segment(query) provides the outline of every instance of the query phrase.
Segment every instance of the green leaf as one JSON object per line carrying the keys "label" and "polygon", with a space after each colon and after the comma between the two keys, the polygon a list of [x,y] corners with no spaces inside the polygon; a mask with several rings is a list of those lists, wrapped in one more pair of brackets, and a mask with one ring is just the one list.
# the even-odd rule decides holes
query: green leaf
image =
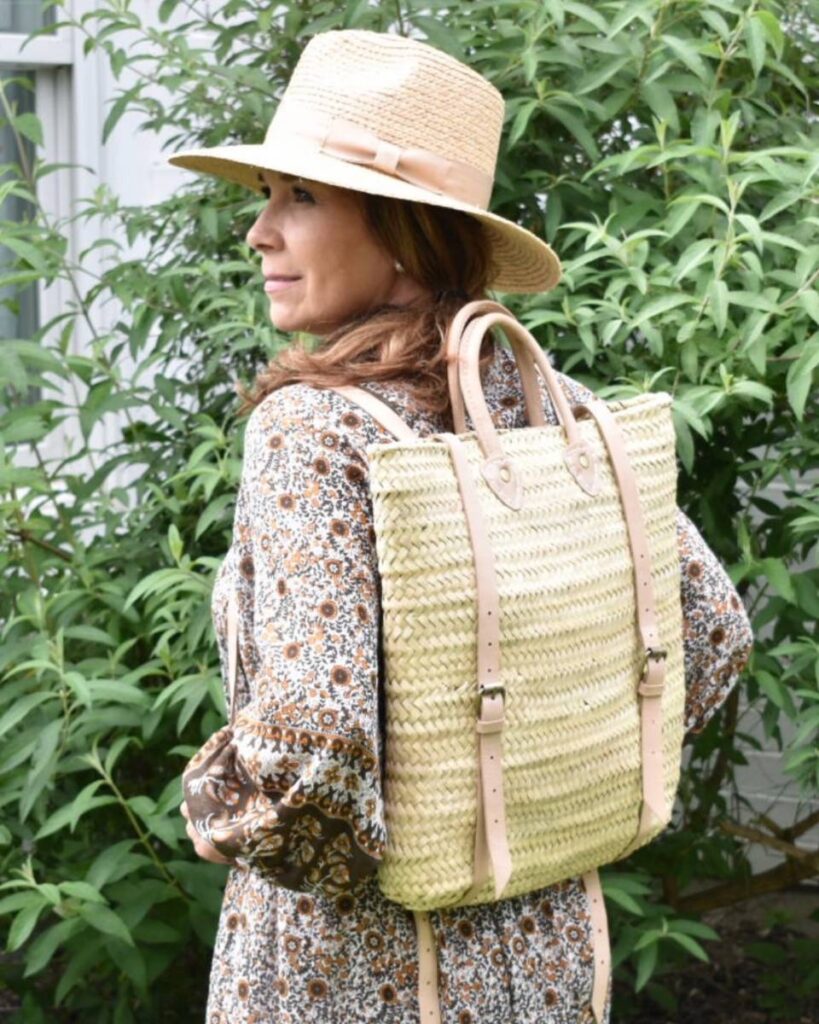
{"label": "green leaf", "polygon": [[5,915],[23,908],[30,907],[44,907],[44,901],[42,895],[36,890],[27,889],[27,890],[10,895],[0,899],[0,915]]}
{"label": "green leaf", "polygon": [[650,83],[643,82],[640,87],[640,94],[658,119],[664,120],[677,135],[680,130],[679,120],[675,102],[672,93],[658,81]]}
{"label": "green leaf", "polygon": [[48,277],[48,267],[42,251],[35,246],[5,232],[3,240],[3,245],[14,252],[19,258],[27,262],[30,267],[40,276]]}
{"label": "green leaf", "polygon": [[114,129],[120,120],[129,110],[134,98],[138,96],[141,86],[139,84],[129,89],[124,91],[116,96],[106,117],[103,125],[101,141],[103,145],[107,142]]}
{"label": "green leaf", "polygon": [[764,243],[762,229],[760,223],[754,216],[744,213],[738,213],[736,219],[747,231],[750,236],[753,243],[759,253],[763,253]]}
{"label": "green leaf", "polygon": [[544,102],[543,106],[548,115],[561,123],[583,148],[590,160],[596,163],[600,161],[600,152],[597,144],[593,136],[580,117],[568,111],[552,97]]}
{"label": "green leaf", "polygon": [[462,61],[467,60],[463,47],[456,33],[450,29],[444,21],[438,18],[417,14],[413,18],[413,22],[425,33],[430,43],[438,48]]}
{"label": "green leaf", "polygon": [[774,404],[775,392],[771,388],[758,382],[745,380],[733,383],[730,390],[732,394],[759,400],[770,407]]}
{"label": "green leaf", "polygon": [[815,323],[819,324],[819,294],[815,291],[802,291],[797,300],[800,306],[805,310]]}
{"label": "green leaf", "polygon": [[635,992],[641,991],[653,974],[657,963],[658,946],[656,942],[640,950],[637,956],[637,968],[635,984]]}
{"label": "green leaf", "polygon": [[49,692],[37,692],[21,698],[0,718],[0,737],[6,733],[21,721],[35,708],[48,701],[57,699],[57,695]]}
{"label": "green leaf", "polygon": [[627,892],[620,888],[613,886],[606,886],[605,893],[606,900],[609,900],[631,913],[637,915],[641,916],[644,912],[639,903]]}
{"label": "green leaf", "polygon": [[215,522],[223,518],[223,513],[234,505],[236,499],[234,493],[229,493],[220,496],[208,504],[197,521],[195,532],[195,539],[199,539],[208,529]]}
{"label": "green leaf", "polygon": [[699,54],[694,44],[689,40],[669,34],[663,34],[659,37],[691,71],[707,85],[710,81],[711,77],[710,73]]}
{"label": "green leaf", "polygon": [[621,5],[614,11],[614,15],[605,36],[609,39],[617,37],[634,19],[640,18],[645,26],[650,25],[652,21],[650,7],[644,0],[633,0],[629,3]]}
{"label": "green leaf", "polygon": [[85,624],[76,624],[68,626],[64,630],[64,635],[66,639],[80,639],[103,645],[107,647],[112,647],[116,645],[117,640],[105,631],[96,627]]}
{"label": "green leaf", "polygon": [[136,742],[136,738],[132,736],[126,735],[117,737],[112,744],[106,756],[104,764],[105,770],[109,776],[113,774],[116,763],[122,753],[132,742]]}
{"label": "green leaf", "polygon": [[782,59],[785,40],[784,33],[777,18],[772,12],[765,10],[755,10],[751,20],[761,25],[769,43],[770,43],[774,50],[778,59]]}
{"label": "green leaf", "polygon": [[41,121],[34,113],[26,112],[15,116],[10,119],[10,123],[19,133],[33,142],[38,146],[43,146],[44,142]]}
{"label": "green leaf", "polygon": [[714,929],[700,921],[690,920],[680,918],[673,921],[673,931],[679,933],[681,932],[701,939],[718,941],[721,937]]}
{"label": "green leaf", "polygon": [[522,104],[519,108],[515,116],[509,138],[508,144],[511,149],[523,136],[526,131],[532,115],[539,105],[539,100],[535,99]]}
{"label": "green leaf", "polygon": [[147,978],[147,971],[144,958],[139,948],[133,943],[125,947],[114,940],[109,948],[111,958],[133,983],[137,991],[146,996]]}
{"label": "green leaf", "polygon": [[646,320],[664,313],[683,305],[692,305],[695,300],[690,296],[676,293],[662,296],[647,303],[641,308],[631,322],[632,329],[639,326]]}
{"label": "green leaf", "polygon": [[673,930],[669,932],[669,938],[675,942],[698,959],[707,963],[710,959],[707,953],[703,948],[695,939],[688,935]]}
{"label": "green leaf", "polygon": [[764,65],[765,59],[766,31],[760,20],[753,16],[745,23],[745,39],[749,57],[754,73],[754,78],[758,77]]}
{"label": "green leaf", "polygon": [[756,680],[762,690],[772,703],[781,710],[785,709],[787,705],[786,689],[784,685],[780,680],[769,673],[762,671],[758,671],[755,675]]}
{"label": "green leaf", "polygon": [[706,260],[711,251],[717,243],[715,239],[701,239],[689,245],[677,261],[677,268],[672,278],[675,284],[679,282]]}
{"label": "green leaf", "polygon": [[564,0],[563,7],[566,11],[575,15],[582,21],[586,22],[593,26],[596,30],[604,34],[607,32],[609,27],[603,15],[597,11],[592,6],[573,0]]}
{"label": "green leaf", "polygon": [[[792,363],[787,375],[786,383],[788,400],[798,419],[802,420],[808,395],[812,388],[813,374],[819,363],[819,333],[815,333],[805,344],[797,360]],[[3,726],[0,722],[0,734]]]}
{"label": "green leaf", "polygon": [[79,918],[74,917],[62,921],[50,927],[36,938],[27,949],[23,977],[28,977],[39,972],[45,968],[51,960],[55,952],[80,930],[82,923]]}
{"label": "green leaf", "polygon": [[123,840],[103,850],[94,861],[87,873],[86,880],[89,884],[99,889],[103,888],[107,884],[128,876],[151,862],[146,855],[131,852],[135,844],[136,840]]}
{"label": "green leaf", "polygon": [[78,912],[83,919],[94,928],[104,934],[114,936],[129,945],[133,945],[133,939],[128,929],[120,917],[108,907],[100,904],[92,903],[86,903],[81,905]]}
{"label": "green leaf", "polygon": [[69,826],[72,833],[80,818],[91,810],[117,802],[114,796],[95,796],[97,789],[103,784],[103,780],[99,779],[87,785],[70,803],[60,807],[45,821],[36,834],[36,838],[40,839]]}
{"label": "green leaf", "polygon": [[761,570],[777,592],[789,602],[796,603],[796,598],[788,567],[782,559],[769,557],[764,559],[760,563]]}
{"label": "green leaf", "polygon": [[633,60],[631,54],[625,54],[603,63],[593,71],[582,76],[572,89],[574,96],[580,96],[591,92],[595,92],[605,85],[624,67],[631,64]]}
{"label": "green leaf", "polygon": [[21,947],[30,936],[38,920],[41,913],[47,906],[46,901],[41,899],[40,904],[32,904],[25,907],[18,912],[10,926],[6,948],[8,952],[13,952]]}
{"label": "green leaf", "polygon": [[521,60],[524,70],[524,74],[527,84],[532,85],[535,81],[537,76],[538,58],[534,47],[528,46],[523,51],[521,55]]}
{"label": "green leaf", "polygon": [[100,903],[104,904],[107,902],[100,892],[91,885],[86,882],[80,881],[68,881],[60,884],[60,888],[64,893],[82,900],[86,902]]}
{"label": "green leaf", "polygon": [[708,297],[712,316],[717,330],[717,336],[721,337],[726,327],[728,307],[728,289],[724,281],[715,278],[708,287]]}

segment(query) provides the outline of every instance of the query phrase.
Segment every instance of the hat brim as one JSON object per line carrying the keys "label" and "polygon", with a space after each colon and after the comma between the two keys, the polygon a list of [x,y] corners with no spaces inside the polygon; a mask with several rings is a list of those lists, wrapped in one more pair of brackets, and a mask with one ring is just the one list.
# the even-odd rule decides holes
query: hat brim
{"label": "hat brim", "polygon": [[257,172],[263,169],[299,176],[343,188],[462,211],[485,224],[496,274],[488,286],[503,292],[538,293],[552,290],[561,279],[562,271],[560,260],[548,244],[526,229],[504,218],[475,206],[422,188],[376,170],[318,152],[314,148],[289,141],[287,148],[273,154],[268,146],[240,144],[179,152],[168,158],[169,164],[193,171],[213,175],[245,186],[257,192],[262,191]]}

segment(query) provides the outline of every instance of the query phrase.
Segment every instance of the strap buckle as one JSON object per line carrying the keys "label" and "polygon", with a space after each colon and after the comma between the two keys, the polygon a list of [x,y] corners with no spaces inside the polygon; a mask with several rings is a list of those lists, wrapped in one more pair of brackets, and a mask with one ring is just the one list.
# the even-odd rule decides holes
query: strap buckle
{"label": "strap buckle", "polygon": [[646,680],[650,660],[657,662],[666,660],[668,654],[667,649],[659,648],[646,647],[641,672],[641,678],[638,691],[641,696],[648,697],[657,697],[661,696],[664,686],[664,678],[662,677],[658,682],[650,683]]}
{"label": "strap buckle", "polygon": [[505,705],[505,687],[500,684],[491,684],[479,687],[478,702],[479,706],[484,697],[490,697],[501,696]]}
{"label": "strap buckle", "polygon": [[[476,729],[479,734],[487,734],[501,732],[504,726],[505,698],[505,686],[498,684],[490,684],[479,688],[477,699],[477,708],[478,720],[476,724]],[[490,710],[484,708],[483,700],[492,697],[501,696],[501,706],[497,717],[491,718],[484,718],[484,714]]]}

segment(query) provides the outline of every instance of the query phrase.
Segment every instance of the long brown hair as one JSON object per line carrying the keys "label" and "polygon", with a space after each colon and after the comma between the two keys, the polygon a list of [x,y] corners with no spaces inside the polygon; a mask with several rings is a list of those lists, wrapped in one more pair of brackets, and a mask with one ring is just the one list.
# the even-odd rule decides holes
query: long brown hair
{"label": "long brown hair", "polygon": [[[289,383],[306,382],[319,387],[361,383],[372,380],[405,379],[419,404],[432,413],[448,413],[449,403],[444,342],[449,325],[464,302],[485,297],[494,269],[483,225],[476,219],[459,211],[362,193],[356,194],[371,231],[393,258],[399,261],[408,275],[427,289],[432,297],[403,306],[383,305],[369,310],[319,340],[313,348],[302,338],[279,353],[257,376],[250,392],[239,385],[236,389],[243,401],[239,414],[250,412],[266,395]],[[488,335],[481,350],[481,370],[493,359],[494,344]]]}

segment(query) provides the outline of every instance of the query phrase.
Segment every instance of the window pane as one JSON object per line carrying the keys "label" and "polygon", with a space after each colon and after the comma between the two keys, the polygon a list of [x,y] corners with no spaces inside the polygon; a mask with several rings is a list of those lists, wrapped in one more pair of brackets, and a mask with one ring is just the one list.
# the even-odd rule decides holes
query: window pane
{"label": "window pane", "polygon": [[[33,283],[0,284],[0,344],[4,338],[30,338],[36,330],[38,322],[37,285]],[[0,87],[3,91],[9,108],[17,114],[35,112],[34,74],[11,70],[0,72]],[[0,165],[10,164],[19,166],[22,160],[25,167],[32,169],[35,153],[34,144],[13,132],[0,112]],[[33,205],[21,197],[10,195],[0,202],[0,224],[19,225],[32,220],[34,215]],[[6,276],[13,254],[8,247],[0,243],[0,275]],[[6,171],[0,175],[0,182],[19,176],[18,172]],[[17,233],[10,227],[9,235]]]}
{"label": "window pane", "polygon": [[0,0],[0,32],[11,32],[28,33],[55,22],[56,8],[52,5],[46,11],[43,0]]}

